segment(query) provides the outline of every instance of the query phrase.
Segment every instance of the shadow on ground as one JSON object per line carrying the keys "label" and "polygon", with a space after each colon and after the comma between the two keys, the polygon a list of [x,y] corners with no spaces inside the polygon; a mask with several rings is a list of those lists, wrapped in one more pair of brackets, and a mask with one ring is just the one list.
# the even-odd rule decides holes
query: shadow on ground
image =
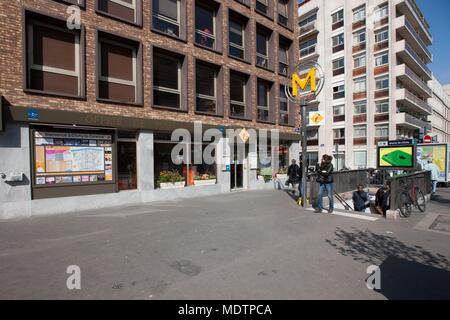
{"label": "shadow on ground", "polygon": [[450,199],[447,198],[441,195],[432,195],[431,197],[431,201],[441,204],[446,205],[446,204],[450,204]]}
{"label": "shadow on ground", "polygon": [[391,236],[379,235],[368,230],[364,231],[353,228],[352,231],[348,232],[338,228],[335,232],[335,240],[325,240],[343,256],[348,256],[359,262],[379,265],[381,272],[381,290],[375,290],[389,299],[450,299],[450,264],[446,257],[440,254],[434,254],[419,246],[409,246]]}

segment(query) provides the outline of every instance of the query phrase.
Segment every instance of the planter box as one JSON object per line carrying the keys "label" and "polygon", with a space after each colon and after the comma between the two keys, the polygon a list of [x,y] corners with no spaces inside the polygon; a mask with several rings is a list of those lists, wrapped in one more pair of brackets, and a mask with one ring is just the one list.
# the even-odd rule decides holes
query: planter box
{"label": "planter box", "polygon": [[181,182],[169,183],[171,182],[160,183],[160,188],[163,189],[169,189],[184,188],[185,186],[185,182],[183,181],[179,181]]}
{"label": "planter box", "polygon": [[259,181],[263,181],[264,182],[265,181],[263,176],[259,175],[258,174],[257,180]]}
{"label": "planter box", "polygon": [[215,185],[216,183],[216,179],[210,179],[206,180],[194,180],[194,184],[195,186],[210,185]]}
{"label": "planter box", "polygon": [[278,174],[275,176],[279,179],[286,179],[287,181],[288,177],[287,174]]}

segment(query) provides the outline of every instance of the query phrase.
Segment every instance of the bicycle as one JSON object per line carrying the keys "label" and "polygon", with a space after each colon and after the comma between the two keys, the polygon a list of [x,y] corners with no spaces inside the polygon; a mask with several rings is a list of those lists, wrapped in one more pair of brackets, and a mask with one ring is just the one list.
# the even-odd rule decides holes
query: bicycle
{"label": "bicycle", "polygon": [[426,208],[426,200],[424,195],[421,189],[415,184],[414,179],[412,179],[410,185],[404,180],[400,180],[400,186],[402,190],[399,195],[400,205],[400,213],[403,217],[407,218],[411,215],[413,206],[417,208],[421,212],[425,212]]}

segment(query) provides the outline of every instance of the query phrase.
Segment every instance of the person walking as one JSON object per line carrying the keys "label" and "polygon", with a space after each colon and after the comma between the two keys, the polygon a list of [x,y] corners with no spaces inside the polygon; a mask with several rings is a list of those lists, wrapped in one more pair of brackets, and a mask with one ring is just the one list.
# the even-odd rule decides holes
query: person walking
{"label": "person walking", "polygon": [[366,212],[366,208],[370,205],[370,202],[368,194],[364,191],[364,187],[362,185],[358,185],[357,190],[353,193],[352,198],[354,207],[354,211],[359,212]]}
{"label": "person walking", "polygon": [[288,176],[288,180],[289,184],[291,184],[293,188],[294,196],[296,196],[297,191],[299,187],[298,186],[300,179],[300,168],[297,164],[295,159],[293,159],[290,166],[289,166],[287,174]]}
{"label": "person walking", "polygon": [[333,176],[334,168],[332,163],[333,157],[328,155],[323,155],[322,159],[320,164],[317,164],[316,169],[318,176],[316,181],[319,183],[318,206],[314,213],[321,213],[323,210],[323,196],[325,191],[327,191],[329,202],[329,208],[328,213],[332,213],[334,209],[334,181]]}
{"label": "person walking", "polygon": [[434,195],[437,191],[437,186],[439,178],[439,169],[436,164],[433,163],[432,159],[428,159],[428,163],[425,166],[425,170],[430,171],[431,171],[432,189],[432,194]]}

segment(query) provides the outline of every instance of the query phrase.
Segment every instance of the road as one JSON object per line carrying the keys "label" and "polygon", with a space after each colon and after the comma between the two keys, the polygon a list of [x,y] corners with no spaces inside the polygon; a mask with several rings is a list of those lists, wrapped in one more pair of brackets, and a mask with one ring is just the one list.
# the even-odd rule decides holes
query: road
{"label": "road", "polygon": [[[450,298],[450,213],[448,209],[450,194],[448,190],[442,190],[429,204],[427,214],[413,213],[412,218],[393,221],[380,218],[374,221],[338,215],[318,214],[301,209],[284,191],[241,192],[203,198],[158,203],[134,207],[119,207],[111,209],[0,222],[0,299],[346,299]],[[367,268],[372,265],[379,266],[381,271],[381,289],[369,290],[366,284]],[[69,266],[79,266],[81,273],[81,290],[68,290],[67,283]]]}

